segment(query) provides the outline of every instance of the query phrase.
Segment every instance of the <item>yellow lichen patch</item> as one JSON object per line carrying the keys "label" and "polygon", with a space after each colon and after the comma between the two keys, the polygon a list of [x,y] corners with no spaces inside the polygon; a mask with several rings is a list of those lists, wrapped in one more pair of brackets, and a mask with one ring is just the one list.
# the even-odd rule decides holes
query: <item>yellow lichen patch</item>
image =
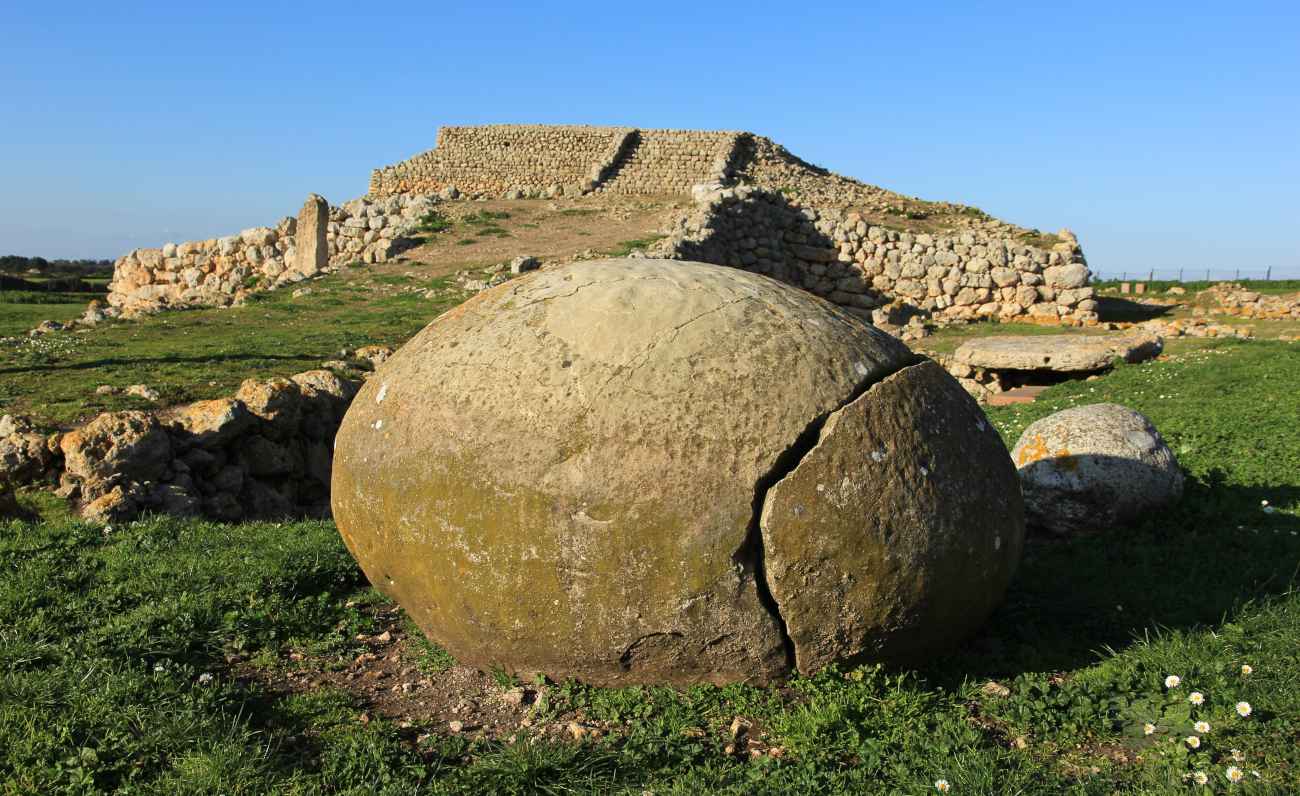
{"label": "yellow lichen patch", "polygon": [[1017,466],[1022,467],[1030,463],[1047,457],[1051,455],[1044,439],[1041,434],[1036,434],[1034,437],[1022,446],[1017,458]]}

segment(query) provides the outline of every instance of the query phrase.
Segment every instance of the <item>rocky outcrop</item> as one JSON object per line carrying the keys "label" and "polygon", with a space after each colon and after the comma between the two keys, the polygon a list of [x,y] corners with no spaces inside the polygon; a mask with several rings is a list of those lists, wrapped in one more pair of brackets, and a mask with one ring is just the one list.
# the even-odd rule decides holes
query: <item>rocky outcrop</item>
{"label": "rocky outcrop", "polygon": [[286,378],[245,381],[235,397],[202,401],[155,412],[131,411],[102,414],[84,426],[64,435],[60,445],[65,465],[59,494],[78,501],[84,518],[101,521],[127,519],[145,511],[228,520],[326,515],[334,433],[358,385],[327,370],[314,370]]}
{"label": "rocky outcrop", "polygon": [[0,419],[0,483],[21,484],[40,482],[56,476],[60,462],[59,436],[40,432],[27,418],[4,414]]}
{"label": "rocky outcrop", "polygon": [[337,436],[332,501],[340,533],[372,582],[402,605],[423,630],[463,662],[604,683],[764,681],[842,660],[919,657],[957,642],[981,623],[1000,598],[1018,559],[1023,528],[1018,488],[1001,441],[970,398],[934,364],[919,362],[902,344],[809,294],[741,270],[664,260],[627,259],[578,263],[532,272],[481,294],[435,320],[380,367],[354,400]]}
{"label": "rocky outcrop", "polygon": [[1061,535],[1106,529],[1150,514],[1181,499],[1185,479],[1174,455],[1150,421],[1140,413],[1116,404],[1094,404],[1063,410],[1033,423],[1024,430],[1011,455],[1019,471],[1029,525]]}

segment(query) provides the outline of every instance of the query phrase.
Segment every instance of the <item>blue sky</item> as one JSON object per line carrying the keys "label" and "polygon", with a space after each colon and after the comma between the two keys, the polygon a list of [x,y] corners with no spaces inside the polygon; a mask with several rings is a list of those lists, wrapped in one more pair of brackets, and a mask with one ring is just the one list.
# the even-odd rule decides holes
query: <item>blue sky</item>
{"label": "blue sky", "polygon": [[9,0],[0,24],[0,253],[69,257],[116,257],[132,247],[223,235],[292,214],[311,190],[337,203],[365,192],[370,169],[430,148],[438,125],[493,122],[622,124],[650,127],[744,129],[771,136],[808,161],[903,193],[972,204],[1027,227],[1075,229],[1094,269],[1109,272],[1155,268],[1272,268],[1300,275],[1300,10],[1296,3],[956,4],[570,3],[223,3],[27,4]]}

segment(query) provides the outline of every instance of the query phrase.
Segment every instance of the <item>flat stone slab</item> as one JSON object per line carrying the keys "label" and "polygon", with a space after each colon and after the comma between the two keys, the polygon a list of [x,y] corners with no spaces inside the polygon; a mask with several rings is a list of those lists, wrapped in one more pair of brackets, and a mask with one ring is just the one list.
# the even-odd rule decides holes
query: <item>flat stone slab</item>
{"label": "flat stone slab", "polygon": [[954,354],[955,361],[988,370],[1050,371],[1067,373],[1100,371],[1109,368],[1117,357],[1132,364],[1156,357],[1163,349],[1163,339],[1153,334],[1124,336],[1071,335],[1013,336],[988,337],[968,341],[959,347]]}

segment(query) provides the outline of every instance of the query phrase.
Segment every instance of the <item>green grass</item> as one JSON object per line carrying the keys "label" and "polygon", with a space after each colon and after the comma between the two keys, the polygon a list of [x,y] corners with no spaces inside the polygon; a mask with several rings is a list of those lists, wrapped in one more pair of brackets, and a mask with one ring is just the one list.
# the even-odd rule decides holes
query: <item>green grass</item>
{"label": "green grass", "polygon": [[[47,424],[68,424],[103,411],[149,406],[138,398],[95,395],[96,386],[146,383],[159,391],[166,404],[232,394],[244,378],[286,375],[318,367],[322,361],[337,357],[338,350],[368,344],[400,344],[461,297],[446,278],[421,281],[405,276],[342,273],[311,282],[312,292],[295,299],[287,289],[254,295],[244,307],[167,312],[133,321],[106,323],[84,332],[60,332],[0,346],[0,412],[28,413]],[[52,314],[47,304],[18,322],[10,311],[30,306],[0,304],[0,319],[26,329]],[[417,292],[397,290],[399,284],[439,289],[438,298],[432,300]]]}
{"label": "green grass", "polygon": [[[1143,411],[1161,428],[1190,477],[1182,504],[1097,537],[1031,544],[1006,600],[978,636],[919,671],[867,667],[797,679],[784,689],[728,687],[605,689],[558,683],[537,708],[541,719],[579,710],[588,720],[613,722],[618,730],[592,743],[494,742],[441,735],[439,726],[403,729],[385,721],[356,722],[360,707],[349,694],[325,688],[289,696],[234,676],[227,655],[282,668],[291,649],[342,662],[355,655],[354,634],[374,631],[368,607],[384,603],[366,584],[328,522],[222,525],[190,520],[146,520],[109,530],[68,521],[0,527],[0,793],[265,793],[933,793],[936,779],[949,780],[955,793],[1199,794],[1182,777],[1207,771],[1216,792],[1284,794],[1300,791],[1300,598],[1300,400],[1294,388],[1300,348],[1279,343],[1219,341],[1172,361],[1119,368],[1099,381],[1059,384],[1032,405],[992,410],[989,416],[1010,443],[1031,420],[1078,403],[1115,400]],[[729,723],[738,715],[754,721],[785,756],[748,761],[723,755]],[[1224,775],[1234,748],[1244,756],[1247,781],[1229,790]],[[435,673],[452,664],[444,652],[428,644],[420,668]],[[1195,753],[1181,742],[1199,719],[1213,726]],[[980,689],[990,679],[1010,688],[1003,698]],[[1254,710],[1245,720],[1233,708],[1244,699]],[[1206,695],[1199,708],[1186,701],[1193,689]],[[1183,678],[1177,690],[1163,687],[1169,673]]]}
{"label": "green grass", "polygon": [[[1175,280],[1144,280],[1139,274],[1125,281],[1132,283],[1145,282],[1148,286],[1146,295],[1161,296],[1171,287],[1180,286],[1187,291],[1186,297],[1194,296],[1215,285],[1227,282],[1241,285],[1248,290],[1264,294],[1277,295],[1300,291],[1300,279],[1256,280],[1247,279],[1241,280],[1222,279],[1209,281],[1201,280],[1193,280],[1182,282]],[[1118,291],[1121,283],[1120,279],[1097,280],[1091,284],[1099,291]],[[1189,276],[1195,273],[1189,271]]]}
{"label": "green grass", "polygon": [[104,294],[93,293],[30,291],[0,291],[0,338],[25,334],[41,322],[47,320],[66,322],[82,315],[87,304],[94,299],[104,300]]}
{"label": "green grass", "polygon": [[461,220],[462,224],[473,226],[498,226],[496,222],[511,218],[511,213],[503,211],[494,211],[480,210],[478,212],[464,216]]}
{"label": "green grass", "polygon": [[418,220],[417,230],[421,232],[432,233],[437,233],[449,230],[454,226],[453,222],[438,211],[434,210],[427,213]]}
{"label": "green grass", "polygon": [[662,239],[664,235],[654,235],[643,238],[622,241],[612,250],[605,252],[608,256],[615,257],[625,257],[633,251],[640,249],[645,249]]}

